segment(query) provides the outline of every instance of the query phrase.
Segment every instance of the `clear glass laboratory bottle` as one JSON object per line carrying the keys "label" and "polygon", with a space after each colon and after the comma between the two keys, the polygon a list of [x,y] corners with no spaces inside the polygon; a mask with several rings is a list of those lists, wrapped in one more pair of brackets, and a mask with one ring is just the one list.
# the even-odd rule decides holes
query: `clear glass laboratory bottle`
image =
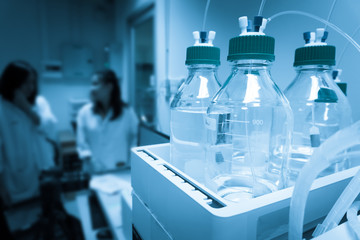
{"label": "clear glass laboratory bottle", "polygon": [[220,88],[220,84],[217,79],[217,68],[220,63],[220,49],[212,46],[193,46],[188,48],[187,53],[188,76],[186,80],[179,89],[174,98],[171,104],[171,117],[170,128],[171,132],[170,139],[170,162],[177,168],[200,183],[204,183],[204,171],[206,163],[205,159],[206,143],[206,128],[205,126],[206,112],[212,98]]}
{"label": "clear glass laboratory bottle", "polygon": [[243,52],[247,52],[241,57],[246,57],[248,52],[244,49],[230,50],[228,58],[233,64],[230,76],[216,95],[208,109],[207,119],[208,137],[208,144],[207,158],[208,162],[207,175],[207,186],[226,200],[235,202],[269,193],[282,188],[284,184],[283,167],[287,160],[292,128],[292,113],[288,102],[271,77],[270,72],[271,61],[273,60],[273,38],[269,39],[261,39],[267,36],[246,36],[243,45],[249,45],[252,41],[272,46],[270,49],[260,48],[254,51],[259,59],[236,59]]}
{"label": "clear glass laboratory bottle", "polygon": [[[294,184],[300,171],[305,163],[309,160],[315,148],[332,135],[339,130],[351,124],[352,118],[351,107],[345,95],[332,79],[331,72],[333,63],[324,61],[325,64],[310,64],[300,65],[294,64],[297,74],[293,82],[288,86],[284,92],[290,103],[294,116],[294,129],[288,168],[289,185]],[[341,161],[323,172],[323,175],[331,173],[346,168],[346,161]],[[335,47],[331,46],[318,46],[315,48],[333,47],[335,52]],[[312,51],[318,51],[313,47]]]}
{"label": "clear glass laboratory bottle", "polygon": [[195,64],[188,67],[189,71],[189,75],[187,79],[180,88],[171,104],[171,163],[180,170],[201,183],[203,183],[204,178],[206,141],[206,130],[205,126],[206,112],[212,98],[220,87],[216,74],[218,66],[209,64]]}

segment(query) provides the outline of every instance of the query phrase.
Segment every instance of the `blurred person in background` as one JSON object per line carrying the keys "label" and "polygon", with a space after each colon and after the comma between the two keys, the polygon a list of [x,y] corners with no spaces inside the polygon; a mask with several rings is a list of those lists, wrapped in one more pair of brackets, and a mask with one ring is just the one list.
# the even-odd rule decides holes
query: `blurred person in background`
{"label": "blurred person in background", "polygon": [[121,90],[115,73],[111,70],[103,70],[95,73],[92,77],[92,83],[90,92],[91,102],[80,109],[77,119],[77,149],[80,159],[84,160],[84,163],[90,173],[97,173],[117,169],[129,165],[130,148],[136,145],[138,126],[138,120],[133,109],[121,99]]}
{"label": "blurred person in background", "polygon": [[49,105],[45,98],[38,95],[38,75],[35,69],[28,63],[24,61],[13,61],[6,66],[0,78],[0,186],[1,190],[0,194],[5,205],[9,206],[37,196],[39,195],[39,182],[38,178],[41,170],[50,168],[54,166],[54,159],[55,125],[57,121],[52,113]]}

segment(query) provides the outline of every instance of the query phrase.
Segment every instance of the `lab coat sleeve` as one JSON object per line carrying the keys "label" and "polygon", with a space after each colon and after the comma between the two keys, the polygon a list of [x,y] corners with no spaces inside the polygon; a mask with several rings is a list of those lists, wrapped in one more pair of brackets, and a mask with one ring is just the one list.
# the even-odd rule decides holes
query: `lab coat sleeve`
{"label": "lab coat sleeve", "polygon": [[41,96],[37,96],[35,110],[38,114],[40,118],[40,124],[38,127],[39,132],[43,133],[46,137],[54,141],[56,140],[56,126],[57,120],[53,113],[52,112],[49,104],[45,98]]}
{"label": "lab coat sleeve", "polygon": [[77,151],[80,158],[81,159],[83,160],[87,158],[90,158],[92,154],[88,143],[86,139],[85,119],[86,117],[85,115],[86,113],[84,108],[80,110],[77,117],[77,142]]}

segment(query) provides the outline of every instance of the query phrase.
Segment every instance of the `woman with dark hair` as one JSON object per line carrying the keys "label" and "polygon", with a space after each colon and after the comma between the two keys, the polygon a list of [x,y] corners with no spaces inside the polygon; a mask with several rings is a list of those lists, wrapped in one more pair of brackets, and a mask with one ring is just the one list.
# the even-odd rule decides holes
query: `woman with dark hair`
{"label": "woman with dark hair", "polygon": [[52,145],[48,140],[50,138],[54,139],[55,131],[55,119],[45,98],[38,96],[37,85],[37,72],[31,65],[23,61],[15,61],[8,64],[1,75],[0,82],[0,182],[1,188],[5,190],[0,193],[6,205],[10,205],[38,195],[38,175],[41,170],[54,166],[54,153]]}
{"label": "woman with dark hair", "polygon": [[99,172],[112,170],[118,167],[122,167],[128,164],[129,156],[129,149],[136,144],[137,129],[138,121],[136,116],[132,108],[122,101],[121,96],[121,90],[118,83],[118,80],[114,72],[110,70],[103,70],[95,73],[92,78],[92,83],[90,95],[91,99],[91,103],[87,104],[79,111],[77,121],[77,148],[80,158],[90,165],[93,172]]}

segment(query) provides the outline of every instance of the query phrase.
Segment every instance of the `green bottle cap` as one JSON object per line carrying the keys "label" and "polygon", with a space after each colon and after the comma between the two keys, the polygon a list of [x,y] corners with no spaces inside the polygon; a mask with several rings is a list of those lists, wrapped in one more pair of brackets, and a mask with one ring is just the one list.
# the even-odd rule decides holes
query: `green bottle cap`
{"label": "green bottle cap", "polygon": [[316,64],[325,65],[335,65],[335,53],[336,49],[335,46],[327,45],[324,45],[320,46],[307,46],[296,49],[295,54],[294,66],[307,65],[318,65]]}
{"label": "green bottle cap", "polygon": [[192,46],[187,48],[186,60],[185,63],[186,65],[199,64],[209,64],[220,65],[220,49],[216,47],[210,46]]}
{"label": "green bottle cap", "polygon": [[239,60],[246,59],[257,59],[273,61],[275,60],[274,50],[275,40],[274,38],[269,36],[263,35],[243,35],[245,36],[240,36],[230,39],[229,46],[229,53],[227,59],[229,61]]}

